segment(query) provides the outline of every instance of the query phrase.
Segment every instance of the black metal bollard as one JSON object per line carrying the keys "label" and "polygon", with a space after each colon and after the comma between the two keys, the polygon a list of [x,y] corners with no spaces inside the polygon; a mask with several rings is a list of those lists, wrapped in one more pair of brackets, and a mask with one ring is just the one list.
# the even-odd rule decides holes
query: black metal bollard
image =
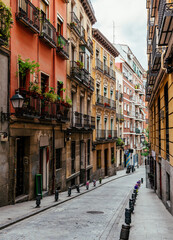
{"label": "black metal bollard", "polygon": [[136,194],[132,193],[132,199],[135,206],[136,200],[135,195]]}
{"label": "black metal bollard", "polygon": [[55,192],[55,201],[58,201],[59,195],[58,189],[56,189]]}
{"label": "black metal bollard", "polygon": [[36,207],[39,208],[41,203],[41,194],[38,194],[36,197]]}
{"label": "black metal bollard", "polygon": [[68,195],[70,198],[71,194],[71,187],[68,187]]}
{"label": "black metal bollard", "polygon": [[100,176],[99,181],[100,185],[102,182],[102,178]]}
{"label": "black metal bollard", "polygon": [[128,225],[130,225],[131,221],[131,210],[126,208],[125,211],[125,223]]}
{"label": "black metal bollard", "polygon": [[76,189],[79,194],[80,192],[80,190],[79,185],[76,185]]}
{"label": "black metal bollard", "polygon": [[143,185],[143,178],[141,178],[141,182]]}
{"label": "black metal bollard", "polygon": [[133,191],[133,192],[135,195],[137,199],[137,190],[135,188]]}
{"label": "black metal bollard", "polygon": [[120,240],[128,240],[129,238],[129,236],[130,226],[122,225],[122,227],[120,235]]}
{"label": "black metal bollard", "polygon": [[134,210],[134,204],[132,199],[129,199],[129,207],[131,211],[132,214]]}

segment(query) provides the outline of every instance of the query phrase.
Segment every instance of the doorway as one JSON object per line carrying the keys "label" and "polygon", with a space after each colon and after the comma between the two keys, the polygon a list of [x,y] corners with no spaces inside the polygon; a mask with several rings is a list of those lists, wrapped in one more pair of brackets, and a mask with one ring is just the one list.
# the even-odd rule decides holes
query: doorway
{"label": "doorway", "polygon": [[17,139],[17,159],[16,174],[17,174],[16,177],[16,197],[21,195],[24,194],[24,164],[23,160],[24,156],[24,137],[23,139],[22,137]]}
{"label": "doorway", "polygon": [[41,148],[40,149],[40,174],[42,174],[42,187],[43,191],[48,191],[49,181],[49,160],[48,162],[49,158],[49,148],[47,147],[43,147]]}
{"label": "doorway", "polygon": [[159,162],[159,171],[160,185],[160,197],[162,200],[162,173],[161,164]]}
{"label": "doorway", "polygon": [[104,152],[104,158],[105,162],[104,160],[105,164],[105,176],[109,175],[108,174],[108,149],[105,149]]}

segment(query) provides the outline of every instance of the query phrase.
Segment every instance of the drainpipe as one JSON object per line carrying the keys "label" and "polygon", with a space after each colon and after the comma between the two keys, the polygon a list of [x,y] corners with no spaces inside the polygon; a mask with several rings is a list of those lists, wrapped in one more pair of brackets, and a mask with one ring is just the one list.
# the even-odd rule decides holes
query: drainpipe
{"label": "drainpipe", "polygon": [[52,193],[54,193],[55,183],[55,128],[53,125],[52,130],[52,143],[53,153],[52,151],[53,157],[52,158],[53,162],[52,165],[53,163],[53,167],[52,182]]}

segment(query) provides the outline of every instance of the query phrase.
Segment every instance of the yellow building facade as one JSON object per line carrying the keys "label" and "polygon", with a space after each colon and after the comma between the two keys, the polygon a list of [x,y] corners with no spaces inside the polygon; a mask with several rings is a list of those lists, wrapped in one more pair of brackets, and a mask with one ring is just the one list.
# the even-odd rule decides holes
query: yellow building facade
{"label": "yellow building facade", "polygon": [[93,157],[94,160],[93,165],[93,173],[95,178],[114,175],[116,172],[116,140],[117,136],[116,123],[116,86],[115,63],[115,57],[117,57],[119,53],[116,49],[97,28],[92,30],[93,38],[93,49],[94,51],[92,65],[92,76],[94,80],[94,85],[95,87],[92,104],[93,102],[92,114],[96,120],[95,129],[93,133],[93,142],[94,146]]}
{"label": "yellow building facade", "polygon": [[173,17],[172,9],[173,5],[173,1],[147,1],[148,21],[148,45],[147,49],[148,53],[148,74],[146,90],[146,100],[148,101],[149,117],[149,129],[150,155],[147,164],[149,164],[148,170],[149,174],[149,180],[151,187],[153,187],[169,211],[173,214],[173,141],[173,129],[172,131],[173,123],[173,87],[172,83],[173,77],[173,51],[172,47],[173,43],[173,37],[171,34],[173,25],[172,21]]}
{"label": "yellow building facade", "polygon": [[92,26],[96,21],[93,8],[89,0],[82,1],[76,0],[70,0],[67,6],[67,37],[69,41],[69,60],[67,63],[67,94],[72,101],[72,107],[70,117],[70,124],[66,133],[66,176],[67,186],[72,186],[76,184],[81,184],[85,183],[92,178],[93,167],[92,146],[92,138],[93,130],[95,127],[95,119],[92,115],[92,98],[94,90],[94,82],[91,75],[92,69],[93,46],[92,39]]}

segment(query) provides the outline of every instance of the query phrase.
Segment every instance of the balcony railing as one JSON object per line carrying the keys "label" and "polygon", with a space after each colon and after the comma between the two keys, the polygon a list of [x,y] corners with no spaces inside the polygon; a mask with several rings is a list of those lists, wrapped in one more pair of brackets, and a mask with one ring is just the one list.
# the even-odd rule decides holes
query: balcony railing
{"label": "balcony railing", "polygon": [[71,77],[75,79],[81,83],[86,87],[92,91],[94,91],[94,79],[93,79],[88,71],[82,67],[81,69],[80,65],[75,61],[71,61],[71,74],[70,72]]}
{"label": "balcony railing", "polygon": [[29,27],[29,29],[35,33],[39,33],[40,31],[40,24],[39,9],[34,6],[29,0],[18,0],[18,6],[16,14],[16,19],[28,27]]}
{"label": "balcony railing", "polygon": [[103,105],[104,104],[103,97],[104,96],[100,96],[102,95],[97,94],[96,99],[96,104]]}
{"label": "balcony railing", "polygon": [[68,60],[69,58],[69,43],[62,35],[58,35],[57,40],[57,53],[64,59]]}
{"label": "balcony railing", "polygon": [[54,48],[56,48],[57,37],[56,36],[56,28],[45,18],[42,19],[41,27],[41,31],[40,38],[47,44],[51,47]]}
{"label": "balcony railing", "polygon": [[116,101],[115,101],[111,99],[110,102],[110,104],[111,108],[116,109]]}
{"label": "balcony railing", "polygon": [[116,79],[116,75],[114,70],[112,69],[110,69],[110,76],[114,81]]}
{"label": "balcony railing", "polygon": [[74,111],[76,112],[72,112],[71,121],[72,128],[73,127],[78,128],[93,129],[95,128],[95,117],[93,117],[89,115],[84,114]]}
{"label": "balcony railing", "polygon": [[172,28],[173,10],[173,3],[166,3],[166,0],[162,0],[160,4],[159,11],[159,20],[158,24],[159,30],[159,45],[163,46],[164,45],[168,45],[172,32]]}
{"label": "balcony railing", "polygon": [[97,57],[96,59],[96,69],[97,69],[102,72],[103,72],[103,62],[101,62]]}
{"label": "balcony railing", "polygon": [[85,38],[85,30],[83,26],[81,26],[81,34],[80,39],[84,42],[82,43],[86,43]]}
{"label": "balcony railing", "polygon": [[110,99],[104,96],[103,98],[104,104],[104,106],[110,108],[111,107],[110,103]]}
{"label": "balcony railing", "polygon": [[45,120],[44,119],[48,120],[65,121],[69,121],[70,119],[70,109],[66,107],[60,102],[53,102],[34,92],[23,90],[19,90],[20,95],[22,95],[24,99],[24,103],[22,109],[19,110],[21,111],[17,111],[17,116],[20,117],[31,118],[29,119],[37,118],[41,120]]}
{"label": "balcony railing", "polygon": [[110,69],[105,63],[104,66],[104,74],[108,76],[109,78],[110,74]]}
{"label": "balcony railing", "polygon": [[89,50],[91,53],[92,55],[93,53],[93,43],[90,37],[88,37],[87,45]]}
{"label": "balcony railing", "polygon": [[102,141],[105,140],[109,140],[116,139],[117,137],[117,131],[115,130],[103,130],[97,129],[96,132],[96,139],[97,141],[102,140]]}
{"label": "balcony railing", "polygon": [[74,12],[71,12],[71,21],[70,25],[73,30],[74,28],[74,31],[79,35],[77,36],[81,36],[81,25],[79,20]]}

